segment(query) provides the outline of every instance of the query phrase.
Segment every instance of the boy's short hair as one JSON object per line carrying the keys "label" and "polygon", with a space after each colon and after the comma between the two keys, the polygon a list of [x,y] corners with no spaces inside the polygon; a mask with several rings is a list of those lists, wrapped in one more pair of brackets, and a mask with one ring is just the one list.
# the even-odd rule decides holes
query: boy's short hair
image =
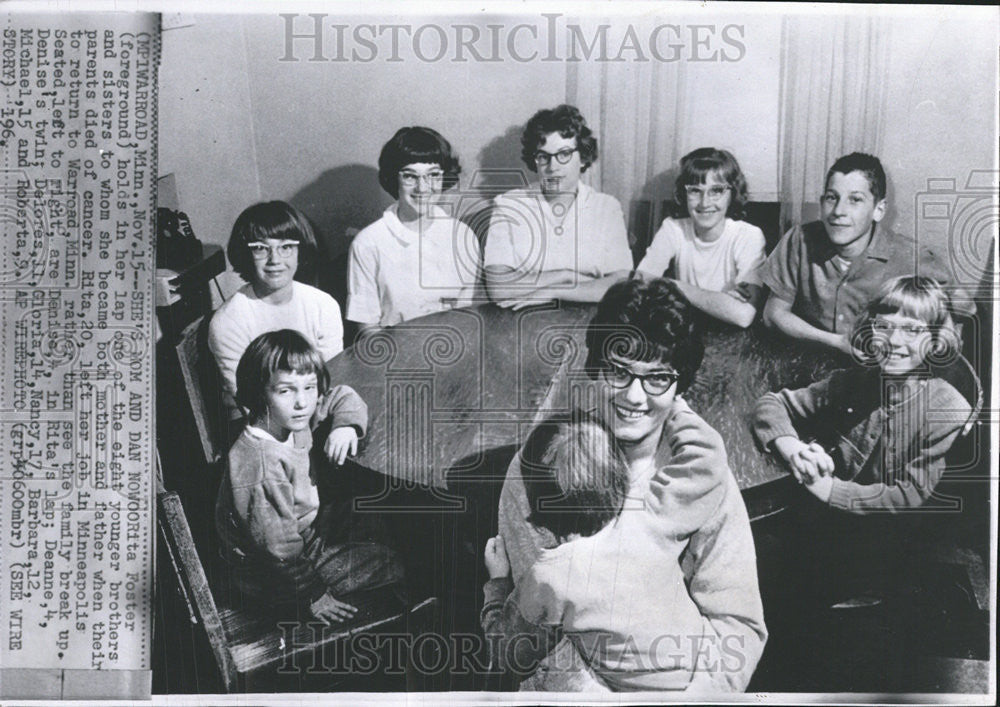
{"label": "boy's short hair", "polygon": [[254,282],[254,262],[248,246],[252,243],[265,241],[269,239],[282,240],[293,240],[299,242],[298,255],[298,266],[295,276],[296,280],[308,282],[312,280],[317,249],[316,239],[308,219],[298,210],[286,202],[277,200],[254,204],[246,209],[236,218],[227,247],[227,256],[234,270],[248,283]]}
{"label": "boy's short hair", "polygon": [[300,332],[289,328],[265,333],[254,339],[248,346],[241,357],[236,369],[236,402],[249,411],[251,417],[263,414],[266,408],[266,389],[275,373],[281,371],[303,375],[316,373],[318,393],[321,397],[329,386],[329,374],[320,354]]}
{"label": "boy's short hair", "polygon": [[553,109],[544,109],[535,113],[525,126],[521,138],[521,159],[531,172],[537,172],[537,167],[534,156],[548,134],[558,133],[564,138],[575,138],[581,161],[581,173],[586,171],[598,158],[598,143],[579,110],[574,105],[562,104]]}
{"label": "boy's short hair", "polygon": [[827,173],[824,185],[824,191],[829,184],[831,178],[834,173],[840,173],[846,175],[856,171],[863,173],[867,180],[876,204],[885,198],[887,193],[887,179],[883,166],[878,158],[867,153],[853,152],[836,160]]}
{"label": "boy's short hair", "polygon": [[384,190],[396,200],[399,195],[399,172],[408,165],[418,163],[438,164],[444,173],[443,189],[450,189],[457,181],[457,177],[461,170],[458,158],[453,152],[451,144],[437,131],[428,127],[412,126],[399,129],[391,139],[383,146],[379,158],[379,181]]}
{"label": "boy's short hair", "polygon": [[897,277],[887,281],[858,317],[851,335],[852,346],[863,356],[861,362],[866,365],[877,364],[884,355],[884,342],[877,339],[873,326],[876,316],[898,314],[924,322],[932,334],[932,349],[925,353],[927,362],[938,365],[952,361],[960,354],[961,344],[953,319],[950,297],[941,285],[932,277],[914,275]]}
{"label": "boy's short hair", "polygon": [[704,347],[701,339],[696,312],[675,284],[660,277],[651,280],[631,279],[617,283],[609,289],[599,303],[595,314],[588,326],[586,337],[588,352],[585,368],[591,378],[596,378],[599,372],[608,366],[607,358],[609,354],[628,360],[669,364],[680,375],[675,390],[680,395],[690,386],[704,356]]}
{"label": "boy's short hair", "polygon": [[681,170],[674,187],[675,212],[678,218],[689,217],[685,186],[690,185],[701,185],[709,174],[716,173],[731,187],[732,195],[726,216],[738,220],[745,216],[745,206],[748,200],[748,189],[745,177],[735,157],[729,151],[710,147],[696,149],[684,156],[680,163]]}
{"label": "boy's short hair", "polygon": [[573,416],[547,418],[533,429],[520,453],[521,471],[531,511],[528,520],[534,525],[548,530],[561,539],[573,534],[588,536],[595,534],[620,514],[628,487],[629,477],[627,465],[609,429],[590,415],[578,413]]}

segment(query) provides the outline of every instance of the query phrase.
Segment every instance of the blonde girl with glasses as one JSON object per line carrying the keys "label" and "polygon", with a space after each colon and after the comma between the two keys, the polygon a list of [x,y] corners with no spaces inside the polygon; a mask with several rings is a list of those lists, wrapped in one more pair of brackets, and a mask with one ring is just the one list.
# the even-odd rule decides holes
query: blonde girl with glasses
{"label": "blonde girl with glasses", "polygon": [[667,277],[673,280],[696,308],[717,319],[744,328],[755,320],[763,291],[756,271],[765,260],[765,239],[760,229],[742,220],[748,196],[746,180],[735,157],[729,151],[708,147],[695,150],[682,158],[675,186],[675,215],[664,220],[638,267],[638,271],[653,277]]}
{"label": "blonde girl with glasses", "polygon": [[804,388],[767,393],[757,403],[753,421],[754,432],[765,449],[775,452],[809,494],[790,509],[789,549],[781,555],[795,560],[781,574],[817,610],[879,605],[914,567],[928,566],[919,541],[944,529],[933,524],[958,518],[957,511],[968,513],[961,499],[937,490],[946,468],[946,454],[976,418],[983,398],[980,383],[970,364],[960,353],[948,295],[934,278],[904,275],[887,281],[859,318],[850,337],[858,364]]}
{"label": "blonde girl with glasses", "polygon": [[967,360],[961,356],[948,295],[933,278],[906,275],[887,282],[859,319],[851,339],[862,365],[834,372],[831,376],[805,388],[767,393],[756,403],[754,430],[762,446],[777,453],[800,483],[824,505],[854,514],[869,514],[886,511],[899,512],[919,508],[932,499],[945,467],[945,455],[981,405],[981,385]]}

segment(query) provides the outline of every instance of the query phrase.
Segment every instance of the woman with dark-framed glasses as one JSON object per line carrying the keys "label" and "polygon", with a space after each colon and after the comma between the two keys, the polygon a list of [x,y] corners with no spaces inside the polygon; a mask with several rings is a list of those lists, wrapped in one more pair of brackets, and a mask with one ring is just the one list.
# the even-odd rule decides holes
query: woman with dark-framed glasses
{"label": "woman with dark-framed glasses", "polygon": [[538,111],[527,123],[522,134],[522,160],[528,169],[538,174],[538,183],[532,187],[515,189],[495,198],[484,254],[485,280],[491,299],[501,306],[518,308],[533,303],[555,299],[571,301],[597,302],[612,284],[626,277],[633,267],[623,212],[616,198],[596,191],[581,181],[581,175],[598,159],[597,141],[577,108],[561,104],[557,108]]}
{"label": "woman with dark-framed glasses", "polygon": [[325,362],[343,350],[343,326],[340,307],[332,296],[295,278],[311,270],[316,254],[316,243],[311,226],[303,214],[285,201],[271,201],[253,205],[244,210],[235,221],[227,247],[227,256],[233,268],[247,283],[215,312],[209,325],[208,344],[218,365],[227,402],[234,416],[238,416],[235,400],[237,364],[250,342],[263,333],[283,329],[293,329],[301,333],[321,355]]}
{"label": "woman with dark-framed glasses", "polygon": [[[679,624],[663,635],[659,648],[670,645],[670,656],[649,666],[650,670],[670,670],[673,689],[707,692],[744,691],[761,656],[766,637],[753,542],[748,515],[720,435],[689,407],[681,396],[691,384],[705,352],[696,328],[695,311],[674,283],[658,278],[650,280],[630,279],[611,286],[599,304],[586,333],[587,357],[582,372],[564,364],[553,382],[542,410],[558,409],[566,400],[587,401],[585,412],[608,426],[628,467],[629,485],[620,525],[623,562],[677,563],[701,621],[697,631]],[[626,650],[612,638],[599,646],[578,646],[573,636],[560,640],[554,631],[550,641],[539,641],[532,665],[521,664],[522,689],[594,690],[609,689],[589,667],[587,656],[594,651]],[[513,586],[556,539],[531,523],[532,509],[525,485],[519,454],[508,469],[499,504],[499,531],[509,560]],[[590,580],[596,584],[610,581],[615,567],[602,563]],[[649,602],[664,600],[651,586]],[[636,544],[651,543],[647,553],[636,552]],[[641,523],[644,532],[625,531]],[[605,662],[610,656],[603,653],[596,657]]]}
{"label": "woman with dark-framed glasses", "polygon": [[401,129],[384,145],[379,158],[379,180],[384,190],[396,199],[379,220],[362,230],[350,245],[346,319],[357,323],[362,331],[388,326],[436,312],[471,304],[479,277],[480,251],[478,240],[466,225],[450,216],[441,206],[441,193],[457,183],[460,166],[449,142],[435,130],[425,127],[406,127]]}

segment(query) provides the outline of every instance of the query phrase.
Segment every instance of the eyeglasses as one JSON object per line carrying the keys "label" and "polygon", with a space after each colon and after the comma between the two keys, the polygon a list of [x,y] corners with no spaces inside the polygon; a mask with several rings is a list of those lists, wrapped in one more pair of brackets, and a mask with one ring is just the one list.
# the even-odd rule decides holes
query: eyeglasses
{"label": "eyeglasses", "polygon": [[731,187],[727,185],[713,185],[707,188],[694,185],[685,185],[684,187],[688,200],[696,200],[700,201],[706,195],[710,201],[717,201],[722,198]]}
{"label": "eyeglasses", "polygon": [[419,174],[415,172],[407,171],[401,171],[398,173],[401,185],[408,187],[414,187],[422,180],[430,186],[434,186],[442,182],[444,175],[443,170],[436,170],[423,174]]}
{"label": "eyeglasses", "polygon": [[614,388],[623,389],[629,388],[635,379],[639,379],[643,389],[648,395],[655,396],[661,395],[669,390],[671,386],[679,380],[680,375],[672,371],[665,371],[642,375],[635,374],[627,368],[608,362],[602,370],[602,375],[605,381]]}
{"label": "eyeglasses", "polygon": [[924,325],[912,324],[896,324],[883,320],[875,319],[872,324],[873,332],[877,335],[887,339],[891,337],[894,332],[899,332],[903,335],[904,339],[911,340],[929,331],[928,327]]}
{"label": "eyeglasses", "polygon": [[257,242],[248,244],[248,248],[254,260],[262,261],[267,259],[272,252],[279,258],[289,258],[298,251],[299,243],[295,241],[288,241],[273,246]]}
{"label": "eyeglasses", "polygon": [[533,157],[535,164],[539,166],[548,166],[553,158],[560,164],[566,164],[572,159],[573,153],[577,152],[579,148],[567,148],[554,153],[549,153],[541,150],[536,152]]}

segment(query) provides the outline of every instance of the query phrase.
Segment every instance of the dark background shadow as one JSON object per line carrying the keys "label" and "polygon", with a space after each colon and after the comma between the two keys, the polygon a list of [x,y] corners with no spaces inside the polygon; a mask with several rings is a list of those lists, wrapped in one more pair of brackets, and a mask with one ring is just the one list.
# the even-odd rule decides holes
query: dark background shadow
{"label": "dark background shadow", "polygon": [[463,222],[476,234],[481,246],[485,246],[494,197],[510,190],[527,186],[532,181],[532,176],[520,159],[520,136],[523,129],[521,125],[514,125],[507,128],[504,133],[490,140],[477,155],[479,168],[466,178],[466,186],[455,195],[455,218]]}
{"label": "dark background shadow", "polygon": [[[393,200],[383,190],[378,181],[378,172],[375,167],[361,164],[348,164],[325,171],[289,199],[290,203],[304,213],[313,225],[318,245],[315,285],[322,290],[331,294],[341,307],[342,317],[346,310],[347,282],[347,259],[349,246],[356,233],[378,219]],[[345,345],[352,343],[356,333],[345,318]]]}

